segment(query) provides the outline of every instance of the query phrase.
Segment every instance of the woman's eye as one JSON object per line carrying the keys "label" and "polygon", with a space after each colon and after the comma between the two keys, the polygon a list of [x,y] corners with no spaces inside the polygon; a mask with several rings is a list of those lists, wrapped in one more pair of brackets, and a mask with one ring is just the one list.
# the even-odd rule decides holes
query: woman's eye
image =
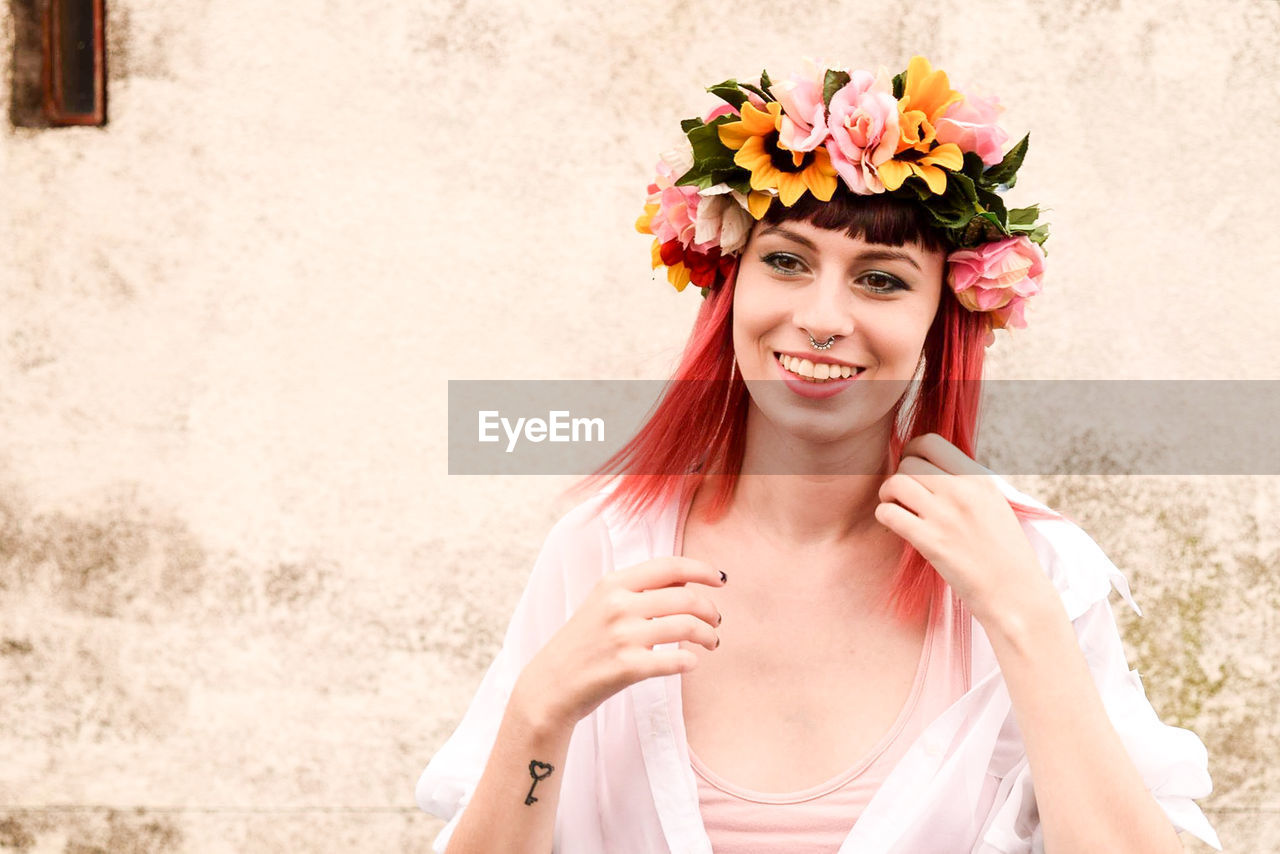
{"label": "woman's eye", "polygon": [[884,284],[877,285],[873,284],[870,289],[875,292],[880,293],[891,293],[900,290],[910,290],[907,286],[897,278],[883,273],[873,272],[865,275],[862,279],[870,281],[879,281]]}
{"label": "woman's eye", "polygon": [[[803,260],[796,256],[789,253],[775,252],[763,256],[762,261],[775,271],[785,275],[794,275],[804,271],[805,265]],[[908,286],[896,277],[882,272],[870,272],[862,276],[860,280],[869,282],[868,289],[874,293],[881,294],[890,294],[902,290],[911,290]]]}
{"label": "woman's eye", "polygon": [[803,265],[800,259],[793,255],[782,253],[771,253],[762,259],[766,264],[778,271],[785,273],[795,273],[800,271]]}

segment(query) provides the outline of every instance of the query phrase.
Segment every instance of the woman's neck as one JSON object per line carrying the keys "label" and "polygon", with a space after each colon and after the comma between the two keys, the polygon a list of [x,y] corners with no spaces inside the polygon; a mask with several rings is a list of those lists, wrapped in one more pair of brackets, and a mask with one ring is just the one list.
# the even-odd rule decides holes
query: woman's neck
{"label": "woman's neck", "polygon": [[742,469],[738,478],[731,511],[747,527],[782,545],[823,548],[882,536],[883,526],[874,517],[880,486],[889,475],[888,446],[892,417],[838,442],[809,442],[775,429],[757,410],[748,413],[747,435]]}

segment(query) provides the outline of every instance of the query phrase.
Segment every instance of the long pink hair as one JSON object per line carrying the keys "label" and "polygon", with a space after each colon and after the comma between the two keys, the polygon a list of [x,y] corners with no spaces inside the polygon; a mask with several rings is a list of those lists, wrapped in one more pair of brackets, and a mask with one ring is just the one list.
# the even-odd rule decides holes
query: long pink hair
{"label": "long pink hair", "polygon": [[[730,506],[744,456],[749,390],[736,370],[732,336],[732,311],[736,269],[706,295],[671,382],[648,420],[630,441],[592,473],[569,488],[564,495],[579,495],[620,477],[617,487],[603,499],[604,506],[620,505],[627,515],[638,515],[713,478],[715,490],[708,513],[718,519]],[[893,408],[894,425],[888,450],[889,471],[896,471],[904,445],[914,436],[937,432],[972,458],[975,454],[985,353],[986,320],[964,308],[944,283],[941,302],[923,347],[924,370],[916,399],[904,414],[905,394]],[[946,249],[940,234],[924,220],[925,214],[915,204],[884,196],[859,196],[842,191],[825,204],[807,194],[794,206],[771,205],[762,221],[805,220],[818,227],[844,231],[852,237],[895,246],[916,242],[931,250]],[[943,581],[927,560],[904,538],[897,573],[885,604],[906,619],[924,613]],[[1062,515],[1013,501],[1008,502],[1019,519],[1062,519]]]}

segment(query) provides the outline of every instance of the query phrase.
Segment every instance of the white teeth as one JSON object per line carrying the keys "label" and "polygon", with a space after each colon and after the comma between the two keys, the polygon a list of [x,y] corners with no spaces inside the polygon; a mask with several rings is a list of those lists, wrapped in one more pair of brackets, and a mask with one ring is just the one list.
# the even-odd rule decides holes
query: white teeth
{"label": "white teeth", "polygon": [[838,366],[827,363],[816,364],[806,359],[799,359],[782,354],[776,357],[787,371],[817,382],[822,382],[832,379],[848,378],[859,372],[859,369],[855,369],[848,366]]}

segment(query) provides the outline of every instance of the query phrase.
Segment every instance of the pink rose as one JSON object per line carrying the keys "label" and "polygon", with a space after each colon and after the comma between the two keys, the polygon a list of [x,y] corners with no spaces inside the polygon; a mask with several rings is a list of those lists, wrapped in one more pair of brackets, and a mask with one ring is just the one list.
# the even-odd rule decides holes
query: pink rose
{"label": "pink rose", "polygon": [[986,167],[997,164],[1004,158],[1001,149],[1009,134],[995,123],[999,115],[1005,108],[998,104],[997,96],[983,97],[966,96],[965,98],[952,104],[937,125],[935,138],[940,143],[953,142],[964,152],[978,153]]}
{"label": "pink rose", "polygon": [[692,166],[692,153],[686,144],[664,152],[656,167],[656,176],[653,184],[649,185],[649,203],[656,203],[658,207],[649,224],[650,230],[663,244],[676,239],[686,248],[693,244],[698,208],[701,198],[696,186],[676,186],[675,182]]}
{"label": "pink rose", "polygon": [[687,186],[679,187],[672,186],[661,190],[658,195],[659,209],[650,223],[650,227],[655,236],[663,243],[676,239],[687,248],[693,241],[699,198],[696,187]]}
{"label": "pink rose", "polygon": [[[708,124],[716,118],[726,115],[739,116],[741,111],[727,103],[723,103],[714,107],[704,116],[703,123]],[[748,91],[744,91],[747,101],[754,107],[762,111],[765,111],[765,101],[758,95],[753,92]]]}
{"label": "pink rose", "polygon": [[1007,239],[985,243],[976,248],[953,251],[948,257],[948,283],[963,306],[971,311],[990,313],[991,328],[1026,327],[1024,309],[1026,300],[1040,292],[1045,265],[1045,257],[1040,247],[1022,233]]}
{"label": "pink rose", "polygon": [[885,187],[874,168],[893,157],[899,138],[898,105],[883,80],[876,81],[869,72],[859,70],[852,73],[849,83],[834,93],[830,103],[828,123],[830,138],[826,145],[834,167],[852,191],[861,194],[885,192]]}
{"label": "pink rose", "polygon": [[709,111],[703,119],[703,123],[708,124],[716,118],[726,115],[730,115],[735,116],[739,115],[739,111],[727,103],[722,103]]}
{"label": "pink rose", "polygon": [[793,151],[806,152],[817,148],[827,136],[822,80],[795,74],[788,80],[773,84],[769,90],[783,106],[778,138],[782,145]]}

